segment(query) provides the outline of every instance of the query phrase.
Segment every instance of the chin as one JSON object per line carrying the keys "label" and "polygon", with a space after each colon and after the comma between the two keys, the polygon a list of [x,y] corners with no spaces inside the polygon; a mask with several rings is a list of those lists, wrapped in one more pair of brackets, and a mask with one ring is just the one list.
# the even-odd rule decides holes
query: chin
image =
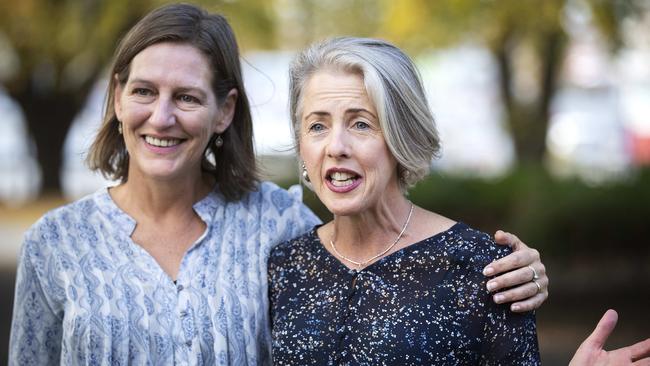
{"label": "chin", "polygon": [[[358,204],[352,199],[342,199],[337,202],[323,202],[326,207],[333,215],[340,216],[350,216],[362,213],[364,211],[364,207]],[[342,202],[346,200],[348,202]]]}
{"label": "chin", "polygon": [[150,179],[161,181],[166,181],[178,179],[179,176],[187,175],[187,172],[183,173],[180,169],[172,164],[159,164],[153,163],[141,170],[141,175]]}

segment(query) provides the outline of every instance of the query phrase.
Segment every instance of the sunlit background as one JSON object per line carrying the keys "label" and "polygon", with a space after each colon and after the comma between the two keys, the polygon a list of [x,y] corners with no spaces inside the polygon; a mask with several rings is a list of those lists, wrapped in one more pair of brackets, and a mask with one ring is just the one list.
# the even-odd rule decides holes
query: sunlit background
{"label": "sunlit background", "polygon": [[[253,106],[256,150],[269,178],[285,185],[297,180],[289,127],[287,68],[294,52],[313,41],[338,34],[386,38],[410,53],[418,65],[443,142],[443,156],[433,164],[433,175],[410,194],[416,203],[489,232],[500,228],[516,232],[523,240],[540,249],[551,274],[550,299],[538,313],[539,336],[544,364],[567,364],[570,355],[607,307],[616,307],[622,318],[611,343],[611,348],[650,336],[650,178],[650,1],[638,0],[376,0],[309,0],[203,1],[208,9],[226,14],[240,40],[246,87]],[[0,349],[6,349],[16,260],[23,231],[47,210],[113,183],[88,171],[84,164],[85,154],[100,123],[106,86],[106,68],[118,38],[144,13],[163,1],[40,0],[0,1],[0,264],[4,269]],[[310,195],[307,202],[322,216],[326,216]]]}

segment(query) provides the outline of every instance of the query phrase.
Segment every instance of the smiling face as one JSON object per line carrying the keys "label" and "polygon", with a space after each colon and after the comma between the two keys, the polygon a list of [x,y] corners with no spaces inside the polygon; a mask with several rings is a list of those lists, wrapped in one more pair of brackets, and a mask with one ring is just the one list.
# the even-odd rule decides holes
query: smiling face
{"label": "smiling face", "polygon": [[129,179],[148,178],[167,180],[179,178],[199,178],[201,173],[201,163],[205,149],[214,133],[222,133],[229,125],[232,119],[237,93],[232,89],[223,103],[219,104],[212,88],[212,72],[207,59],[198,49],[190,45],[173,43],[158,43],[146,48],[135,56],[131,62],[128,80],[122,85],[118,82],[115,91],[115,110],[117,118],[123,125],[123,135],[129,156]]}
{"label": "smiling face", "polygon": [[388,149],[378,120],[376,111],[366,92],[362,77],[358,74],[341,71],[321,70],[312,75],[304,86],[300,114],[300,155],[305,164],[311,182],[318,197],[333,214],[345,216],[359,214],[367,210],[389,202],[396,197],[401,197],[397,176],[397,163]]}

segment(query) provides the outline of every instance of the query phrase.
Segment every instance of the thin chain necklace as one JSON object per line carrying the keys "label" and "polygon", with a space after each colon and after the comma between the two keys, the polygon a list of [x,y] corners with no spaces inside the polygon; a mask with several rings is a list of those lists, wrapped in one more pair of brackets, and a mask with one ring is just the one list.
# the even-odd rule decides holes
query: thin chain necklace
{"label": "thin chain necklace", "polygon": [[414,206],[411,202],[410,210],[405,223],[397,237],[387,248],[378,254],[364,261],[359,262],[352,259],[342,254],[337,250],[333,240],[334,239],[330,239],[330,244],[332,249],[335,254],[344,260],[353,264],[356,265],[358,270],[375,260],[383,256],[391,250],[398,242],[402,237],[410,222],[414,208]]}

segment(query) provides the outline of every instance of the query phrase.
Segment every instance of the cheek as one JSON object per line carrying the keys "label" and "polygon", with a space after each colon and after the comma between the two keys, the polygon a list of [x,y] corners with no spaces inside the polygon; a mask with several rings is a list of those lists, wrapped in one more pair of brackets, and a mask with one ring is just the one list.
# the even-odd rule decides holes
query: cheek
{"label": "cheek", "polygon": [[308,168],[312,168],[316,167],[321,164],[322,159],[321,148],[315,143],[306,141],[301,144],[300,151],[300,156],[307,166]]}
{"label": "cheek", "polygon": [[378,145],[374,151],[367,151],[366,156],[367,161],[375,165],[376,170],[383,175],[390,176],[396,168],[397,164],[396,160],[388,150],[388,148],[384,145]]}
{"label": "cheek", "polygon": [[198,113],[178,112],[177,116],[177,120],[183,130],[187,133],[197,138],[211,137],[214,132],[215,134],[215,123],[210,122],[215,119],[212,115],[205,113]]}
{"label": "cheek", "polygon": [[149,113],[146,107],[139,105],[138,104],[126,104],[122,104],[120,110],[118,117],[122,123],[128,126],[134,127],[140,124],[147,119]]}

